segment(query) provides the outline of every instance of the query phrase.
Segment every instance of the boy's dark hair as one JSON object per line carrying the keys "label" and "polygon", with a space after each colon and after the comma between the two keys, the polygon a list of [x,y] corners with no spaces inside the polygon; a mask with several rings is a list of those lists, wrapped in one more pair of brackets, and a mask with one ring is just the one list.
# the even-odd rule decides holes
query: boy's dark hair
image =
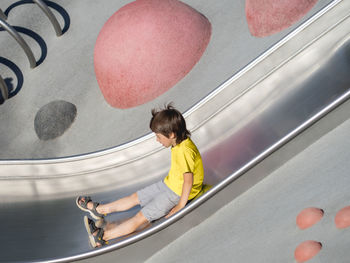
{"label": "boy's dark hair", "polygon": [[155,133],[159,133],[169,138],[172,132],[176,137],[176,143],[178,144],[189,137],[191,134],[187,129],[185,120],[181,113],[173,107],[171,103],[165,106],[165,108],[160,110],[152,109],[152,118],[150,122],[150,129]]}

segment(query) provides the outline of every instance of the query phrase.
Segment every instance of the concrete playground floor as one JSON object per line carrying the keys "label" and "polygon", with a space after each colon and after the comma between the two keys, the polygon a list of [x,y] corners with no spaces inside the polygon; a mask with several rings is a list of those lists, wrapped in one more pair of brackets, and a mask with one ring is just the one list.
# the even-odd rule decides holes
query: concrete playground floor
{"label": "concrete playground floor", "polygon": [[[331,0],[319,0],[312,10],[300,21],[291,27],[277,34],[263,38],[253,37],[249,32],[244,12],[245,0],[232,1],[186,0],[185,2],[206,16],[212,24],[212,36],[208,47],[201,59],[188,75],[168,91],[154,100],[138,107],[123,110],[110,107],[105,101],[98,87],[93,66],[93,52],[97,35],[107,19],[120,8],[131,1],[121,0],[113,1],[109,0],[99,1],[73,1],[65,0],[50,2],[51,9],[66,32],[60,37],[56,37],[54,30],[44,13],[34,4],[23,1],[2,0],[0,8],[8,14],[8,23],[16,28],[32,49],[39,65],[35,69],[30,69],[28,60],[19,45],[4,30],[0,35],[0,74],[10,86],[10,99],[0,106],[0,159],[37,159],[70,156],[93,152],[117,146],[133,140],[149,133],[148,123],[151,115],[150,110],[155,107],[159,107],[171,101],[182,112],[186,111],[278,41],[315,13],[328,4]],[[61,99],[76,106],[76,117],[70,128],[58,138],[45,141],[38,138],[34,128],[34,121],[37,113],[44,105]]]}

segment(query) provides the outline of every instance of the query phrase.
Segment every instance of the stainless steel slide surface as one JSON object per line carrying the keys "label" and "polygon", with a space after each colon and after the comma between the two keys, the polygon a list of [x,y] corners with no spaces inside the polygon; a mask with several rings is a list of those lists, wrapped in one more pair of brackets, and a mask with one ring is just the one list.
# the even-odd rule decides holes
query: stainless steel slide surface
{"label": "stainless steel slide surface", "polygon": [[[83,214],[75,205],[75,197],[80,194],[90,194],[96,201],[107,202],[131,193],[152,182],[159,180],[165,176],[169,167],[170,151],[159,146],[151,134],[119,147],[82,156],[57,159],[29,161],[0,161],[0,200],[0,212],[3,232],[0,239],[2,245],[0,261],[5,262],[17,261],[21,262],[38,261],[61,262],[78,260],[107,253],[122,248],[153,235],[159,235],[163,229],[171,225],[184,216],[193,217],[197,207],[231,183],[264,158],[350,97],[350,1],[334,1],[329,5],[226,82],[220,87],[185,113],[189,128],[192,132],[192,137],[202,154],[205,166],[205,181],[214,187],[201,197],[187,205],[182,211],[167,220],[161,220],[144,230],[99,249],[91,250],[83,224]],[[136,213],[138,207],[127,212],[108,216],[106,220],[121,220]]]}

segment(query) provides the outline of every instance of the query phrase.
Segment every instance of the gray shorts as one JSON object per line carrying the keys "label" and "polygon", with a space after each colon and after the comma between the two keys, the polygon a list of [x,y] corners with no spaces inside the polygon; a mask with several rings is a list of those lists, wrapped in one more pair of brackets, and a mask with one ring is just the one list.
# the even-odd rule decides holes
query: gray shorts
{"label": "gray shorts", "polygon": [[138,191],[137,192],[138,198],[140,202],[141,207],[142,207],[141,211],[148,221],[151,222],[160,218],[168,214],[173,207],[179,203],[180,197],[167,187],[163,181],[160,181],[144,188]]}

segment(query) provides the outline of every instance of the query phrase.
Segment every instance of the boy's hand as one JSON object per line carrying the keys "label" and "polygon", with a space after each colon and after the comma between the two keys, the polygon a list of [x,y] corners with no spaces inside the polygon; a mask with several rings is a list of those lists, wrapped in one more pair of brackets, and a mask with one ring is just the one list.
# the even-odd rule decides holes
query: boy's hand
{"label": "boy's hand", "polygon": [[184,207],[180,207],[179,205],[176,205],[176,206],[172,208],[172,210],[168,213],[169,214],[164,217],[167,218],[168,218],[182,209]]}
{"label": "boy's hand", "polygon": [[190,194],[191,189],[193,185],[193,174],[191,173],[187,173],[183,174],[184,178],[184,182],[182,192],[179,203],[174,207],[172,209],[169,213],[165,218],[168,218],[177,212],[184,208],[188,200],[188,198]]}

